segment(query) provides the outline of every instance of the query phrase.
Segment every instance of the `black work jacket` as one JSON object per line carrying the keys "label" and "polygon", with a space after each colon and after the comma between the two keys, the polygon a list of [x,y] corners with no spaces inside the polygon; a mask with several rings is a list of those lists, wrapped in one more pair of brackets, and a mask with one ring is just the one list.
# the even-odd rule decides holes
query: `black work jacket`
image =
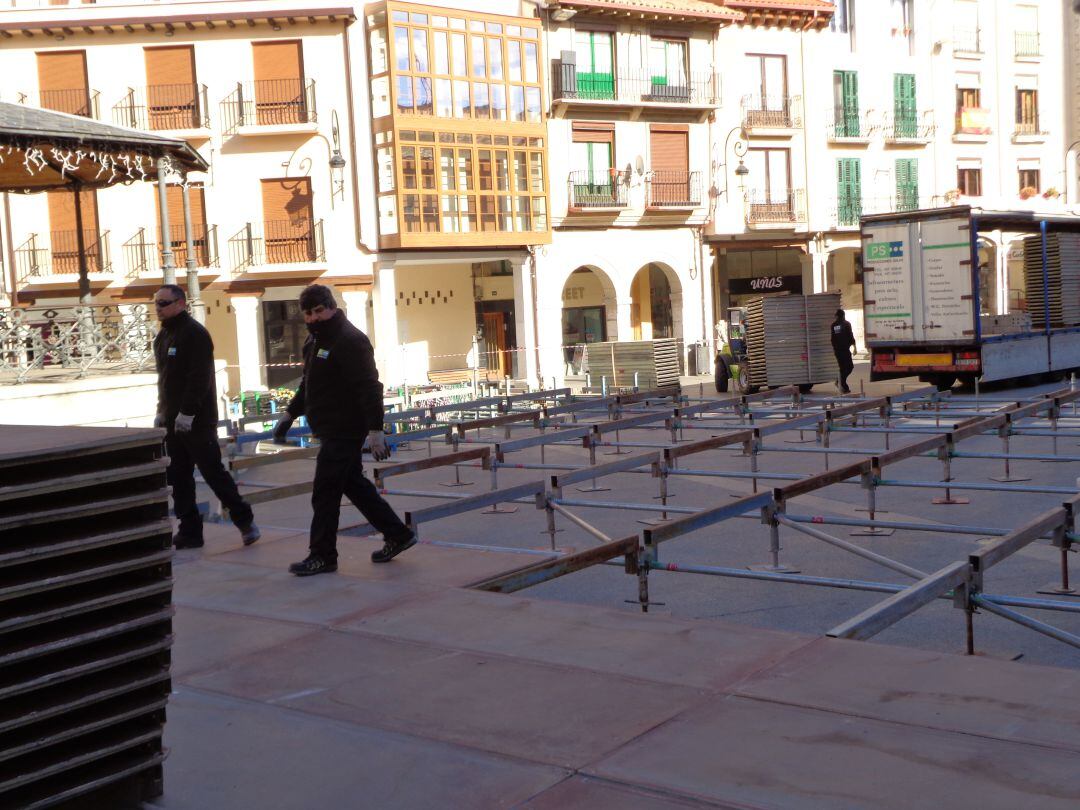
{"label": "black work jacket", "polygon": [[839,354],[848,352],[848,348],[857,346],[852,330],[850,322],[846,321],[833,322],[831,326],[831,342],[835,353]]}
{"label": "black work jacket", "polygon": [[195,416],[192,432],[215,433],[218,419],[213,343],[207,330],[186,312],[162,322],[153,344],[158,381],[158,412],[165,415],[167,430],[172,431],[175,418],[179,413]]}
{"label": "black work jacket", "polygon": [[339,309],[332,318],[326,321],[318,334],[309,335],[303,347],[304,368],[300,387],[286,409],[293,416],[305,415],[314,434],[322,438],[364,438],[369,430],[383,430],[383,386],[379,379],[372,345],[367,336],[348,320]]}

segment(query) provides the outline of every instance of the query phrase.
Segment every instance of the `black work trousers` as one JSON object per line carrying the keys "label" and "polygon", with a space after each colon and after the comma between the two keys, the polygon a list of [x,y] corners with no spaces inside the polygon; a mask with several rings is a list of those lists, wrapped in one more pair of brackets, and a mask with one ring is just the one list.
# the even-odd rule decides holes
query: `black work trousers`
{"label": "black work trousers", "polygon": [[840,376],[841,390],[847,392],[849,388],[847,380],[854,368],[853,358],[849,349],[846,348],[842,349],[834,349],[834,353],[838,364]]}
{"label": "black work trousers", "polygon": [[202,538],[202,519],[197,509],[194,467],[198,468],[204,480],[228,511],[232,522],[239,527],[245,527],[253,521],[253,512],[250,506],[243,500],[231,475],[224,469],[219,445],[215,435],[202,433],[178,433],[170,430],[166,437],[166,446],[170,461],[167,470],[167,479],[172,488],[175,513],[179,521],[179,534],[194,539]]}
{"label": "black work trousers", "polygon": [[396,540],[408,535],[409,531],[390,505],[383,499],[374,485],[363,475],[362,464],[363,438],[320,438],[320,448],[317,456],[312,496],[313,515],[310,534],[310,551],[329,561],[337,560],[336,542],[342,496],[347,496],[373,527],[388,539]]}

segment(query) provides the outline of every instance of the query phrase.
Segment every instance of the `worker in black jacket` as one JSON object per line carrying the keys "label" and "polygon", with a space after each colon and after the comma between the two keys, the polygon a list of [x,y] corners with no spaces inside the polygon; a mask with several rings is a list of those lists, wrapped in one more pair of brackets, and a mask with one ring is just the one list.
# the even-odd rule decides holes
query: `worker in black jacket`
{"label": "worker in black jacket", "polygon": [[331,288],[317,284],[306,287],[298,299],[309,334],[303,348],[304,367],[300,386],[274,431],[274,442],[284,444],[293,419],[304,414],[311,429],[320,442],[313,485],[309,557],[291,565],[289,570],[300,577],[337,571],[337,532],[342,494],[346,495],[375,529],[384,535],[384,546],[370,555],[374,563],[387,562],[416,543],[415,537],[362,472],[362,454],[365,438],[376,461],[390,457],[383,430],[383,388],[378,376],[372,345],[366,335],[346,319],[344,312],[337,308]]}
{"label": "worker in black jacket", "polygon": [[158,399],[155,426],[166,428],[166,444],[169,460],[167,479],[173,490],[174,511],[179,521],[179,531],[174,537],[174,545],[177,549],[202,547],[204,543],[202,521],[196,503],[194,468],[198,467],[205,481],[228,511],[231,519],[240,531],[244,545],[250,545],[259,538],[260,532],[254,522],[252,509],[242,498],[232,477],[224,470],[217,438],[217,409],[213,343],[207,330],[186,312],[186,295],[179,285],[163,285],[154,296],[154,305],[161,327],[153,343],[158,379]]}
{"label": "worker in black jacket", "polygon": [[854,369],[852,351],[857,347],[850,323],[846,319],[844,309],[837,309],[834,321],[831,326],[831,344],[838,364],[840,376],[839,380],[842,393],[850,393],[847,379]]}

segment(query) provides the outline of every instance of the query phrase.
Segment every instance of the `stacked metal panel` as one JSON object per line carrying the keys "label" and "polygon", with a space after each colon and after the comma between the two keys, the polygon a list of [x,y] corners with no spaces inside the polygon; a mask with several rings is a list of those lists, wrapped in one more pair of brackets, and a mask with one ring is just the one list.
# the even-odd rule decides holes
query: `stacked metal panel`
{"label": "stacked metal panel", "polygon": [[751,299],[747,304],[746,330],[747,354],[750,368],[749,383],[754,386],[803,384],[830,381],[837,379],[837,368],[830,341],[830,325],[840,304],[840,294],[824,293],[810,296],[794,295],[777,295]]}
{"label": "stacked metal panel", "polygon": [[593,387],[599,387],[604,380],[609,388],[630,388],[634,386],[644,390],[677,385],[679,381],[679,369],[680,341],[673,339],[607,342],[587,344],[588,365]]}
{"label": "stacked metal panel", "polygon": [[1051,327],[1060,327],[1080,325],[1080,233],[1051,233],[1046,236],[1046,278],[1043,274],[1042,237],[1038,235],[1026,237],[1024,243],[1025,296],[1034,329],[1046,329],[1048,312]]}
{"label": "stacked metal panel", "polygon": [[101,808],[162,793],[163,732],[170,681],[172,554],[161,431],[93,428],[0,426],[0,667],[0,807],[40,808],[75,799]]}

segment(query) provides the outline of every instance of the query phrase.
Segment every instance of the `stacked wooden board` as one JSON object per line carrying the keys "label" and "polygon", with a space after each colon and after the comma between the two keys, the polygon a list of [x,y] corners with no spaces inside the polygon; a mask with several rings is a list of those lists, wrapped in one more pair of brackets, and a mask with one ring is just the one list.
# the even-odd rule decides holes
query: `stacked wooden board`
{"label": "stacked wooden board", "polygon": [[636,386],[644,391],[678,384],[680,369],[680,351],[681,341],[674,339],[591,343],[587,345],[587,355],[588,367],[593,386],[600,386],[603,380],[609,388],[630,388]]}
{"label": "stacked wooden board", "polygon": [[838,371],[830,340],[830,326],[840,305],[840,295],[836,293],[823,293],[814,295],[774,295],[751,299],[746,304],[746,342],[750,384],[755,386],[809,384],[836,380]]}
{"label": "stacked wooden board", "polygon": [[1024,238],[1024,258],[1025,292],[1028,311],[1031,315],[1032,325],[1034,329],[1046,329],[1048,313],[1050,327],[1060,327],[1080,325],[1080,233],[1049,233],[1046,238],[1046,273],[1044,278],[1043,268],[1042,239],[1040,235],[1031,236]]}
{"label": "stacked wooden board", "polygon": [[172,641],[171,529],[169,524],[162,431],[99,428],[0,426],[0,667],[0,807],[40,808],[74,800],[96,807],[115,807],[161,794],[165,708],[170,689],[170,649]]}

